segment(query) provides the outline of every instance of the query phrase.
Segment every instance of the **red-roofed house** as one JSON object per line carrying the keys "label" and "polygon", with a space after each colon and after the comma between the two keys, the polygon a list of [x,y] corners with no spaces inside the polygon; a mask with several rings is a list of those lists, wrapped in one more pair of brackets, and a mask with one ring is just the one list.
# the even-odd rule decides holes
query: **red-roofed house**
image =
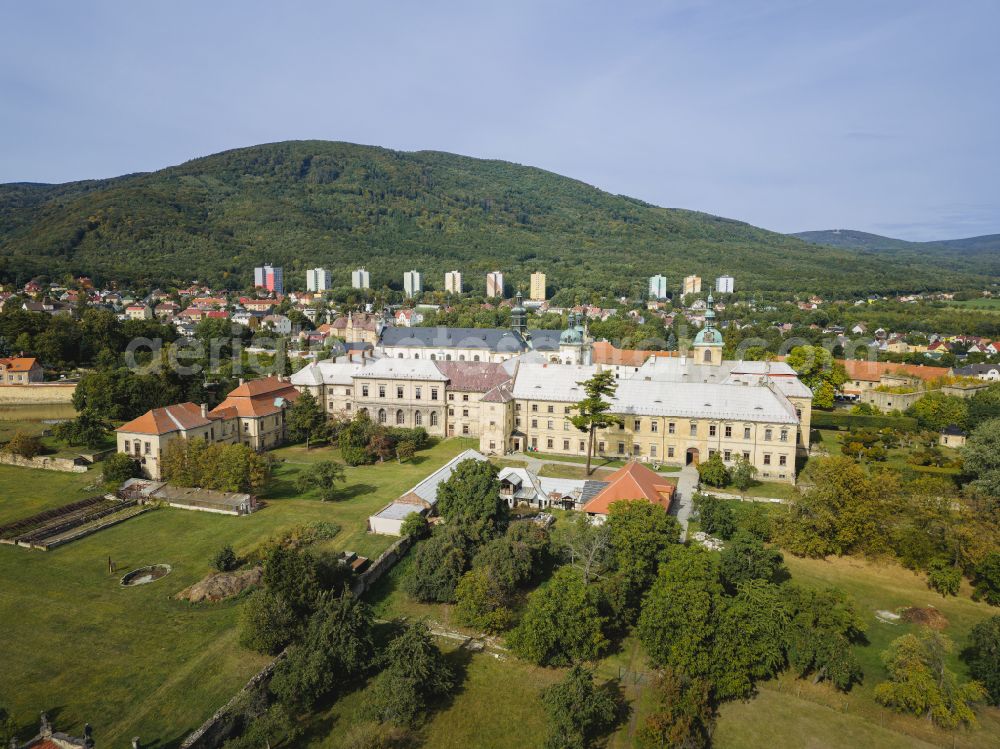
{"label": "red-roofed house", "polygon": [[215,443],[220,442],[230,443],[238,440],[239,426],[235,413],[218,413],[218,409],[209,413],[207,406],[186,402],[151,410],[116,429],[118,451],[129,455],[139,462],[144,475],[155,480],[161,479],[161,460],[170,441],[177,438],[200,439]]}
{"label": "red-roofed house", "polygon": [[603,522],[607,516],[612,503],[623,500],[645,500],[669,510],[675,487],[660,475],[638,462],[632,461],[605,479],[608,485],[596,495],[582,509],[597,522]]}
{"label": "red-roofed house", "polygon": [[0,384],[26,384],[44,381],[44,372],[42,368],[34,357],[17,356],[19,357],[0,358]]}
{"label": "red-roofed house", "polygon": [[285,438],[284,410],[297,399],[299,393],[293,385],[285,379],[273,376],[243,383],[228,394],[227,398],[209,414],[227,418],[236,417],[239,423],[239,440],[257,450],[271,449],[282,443]]}

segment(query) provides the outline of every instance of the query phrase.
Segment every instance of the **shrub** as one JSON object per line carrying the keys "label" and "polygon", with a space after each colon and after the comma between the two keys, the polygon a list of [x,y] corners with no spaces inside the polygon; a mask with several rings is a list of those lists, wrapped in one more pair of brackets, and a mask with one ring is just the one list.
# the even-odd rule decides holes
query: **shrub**
{"label": "shrub", "polygon": [[730,539],[736,531],[736,521],[734,512],[730,501],[706,495],[696,494],[694,499],[695,506],[698,511],[701,530],[713,536],[724,539]]}
{"label": "shrub", "polygon": [[709,459],[698,466],[699,477],[701,481],[711,486],[718,487],[722,487],[729,483],[730,475],[719,452],[715,452]]}
{"label": "shrub", "polygon": [[215,555],[213,559],[213,565],[215,569],[221,572],[227,572],[236,569],[239,565],[239,559],[236,554],[231,545],[226,545],[219,550]]}
{"label": "shrub", "polygon": [[946,560],[936,559],[930,562],[928,569],[928,586],[944,596],[950,595],[955,596],[959,592],[961,581],[961,570]]}
{"label": "shrub", "polygon": [[611,688],[594,686],[593,672],[575,664],[563,680],[543,690],[542,699],[549,717],[549,731],[543,746],[547,749],[580,749],[591,746],[597,738],[611,729],[620,713],[621,701],[620,694]]}
{"label": "shrub", "polygon": [[415,540],[421,540],[427,537],[430,532],[430,526],[428,521],[424,514],[415,511],[406,516],[401,526],[401,534],[407,537],[411,537]]}
{"label": "shrub", "polygon": [[102,474],[103,481],[107,484],[117,486],[132,478],[138,477],[140,474],[139,463],[124,453],[116,453],[107,458],[103,463]]}
{"label": "shrub", "polygon": [[3,448],[4,451],[27,459],[33,458],[43,451],[41,442],[37,437],[18,431],[13,436]]}
{"label": "shrub", "polygon": [[240,612],[239,637],[241,645],[257,652],[273,655],[279,652],[296,637],[299,630],[297,618],[293,610],[281,596],[267,590],[258,590],[251,595]]}
{"label": "shrub", "polygon": [[813,410],[811,416],[811,427],[819,429],[851,429],[868,428],[875,429],[890,428],[905,432],[919,432],[919,425],[917,419],[912,417],[890,416],[886,415],[872,416],[858,415],[840,412],[829,413]]}
{"label": "shrub", "polygon": [[982,600],[993,606],[1000,606],[1000,553],[994,551],[976,566],[973,579],[974,591],[973,600]]}

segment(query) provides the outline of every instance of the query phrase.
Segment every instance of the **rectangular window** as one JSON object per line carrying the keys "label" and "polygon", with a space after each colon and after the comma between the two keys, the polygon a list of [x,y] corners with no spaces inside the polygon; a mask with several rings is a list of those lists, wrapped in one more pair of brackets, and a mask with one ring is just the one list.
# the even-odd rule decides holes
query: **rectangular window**
{"label": "rectangular window", "polygon": [[579,451],[582,452],[586,450],[586,446],[585,441],[581,440],[579,443]]}
{"label": "rectangular window", "polygon": [[522,423],[522,421],[520,417],[516,417],[515,420],[515,426],[520,427],[521,427]]}
{"label": "rectangular window", "polygon": [[494,441],[490,441],[489,444],[489,448],[491,451],[495,450],[495,443]]}
{"label": "rectangular window", "polygon": [[766,430],[765,428],[764,440],[767,441],[771,441],[773,436],[773,431],[771,428],[767,428]]}
{"label": "rectangular window", "polygon": [[533,403],[532,405],[531,403],[531,411],[533,412],[537,412],[538,410],[538,405],[537,403]]}
{"label": "rectangular window", "polygon": [[[453,401],[454,399],[454,393],[449,393],[448,395],[448,399],[449,401]],[[520,408],[520,404],[517,404],[518,409]]]}
{"label": "rectangular window", "polygon": [[378,388],[379,394],[378,392],[378,397],[381,398],[385,398],[386,396],[386,389],[385,385],[379,385]]}
{"label": "rectangular window", "polygon": [[531,427],[532,429],[536,429],[537,427],[537,419],[532,419],[531,422]]}
{"label": "rectangular window", "polygon": [[724,428],[724,435],[727,439],[732,437],[732,426],[727,424]]}
{"label": "rectangular window", "polygon": [[716,454],[716,450],[712,449],[709,449],[709,456],[710,458],[714,456]]}
{"label": "rectangular window", "polygon": [[400,386],[397,386],[396,391],[396,395],[397,399],[403,399],[404,395],[404,388]]}
{"label": "rectangular window", "polygon": [[670,434],[674,434],[675,432],[675,423],[673,422],[669,422],[668,425],[668,433]]}
{"label": "rectangular window", "polygon": [[464,417],[468,417],[469,415],[469,409],[465,408],[466,409],[462,409],[462,416]]}
{"label": "rectangular window", "polygon": [[563,440],[563,450],[567,452],[570,448],[570,441],[568,440]]}
{"label": "rectangular window", "polygon": [[689,430],[689,435],[692,437],[697,437],[697,422],[691,422]]}
{"label": "rectangular window", "polygon": [[605,443],[602,441],[598,443],[598,453],[600,454],[604,453],[605,449]]}
{"label": "rectangular window", "polygon": [[668,446],[667,451],[667,456],[670,458],[674,457],[675,452],[673,446]]}
{"label": "rectangular window", "polygon": [[431,392],[431,400],[433,401],[437,401],[438,399],[438,389],[436,388],[432,388],[430,392]]}
{"label": "rectangular window", "polygon": [[657,445],[651,443],[649,447],[649,453],[650,457],[654,457],[654,459],[657,455]]}
{"label": "rectangular window", "polygon": [[363,385],[362,388],[362,396],[364,397],[368,397],[369,393],[369,389],[367,385]]}
{"label": "rectangular window", "polygon": [[712,424],[710,425],[709,426],[709,436],[711,437],[715,437],[717,429],[716,425]]}
{"label": "rectangular window", "polygon": [[448,415],[450,416],[454,416],[455,413],[453,408],[449,407],[448,411]]}
{"label": "rectangular window", "polygon": [[743,454],[743,458],[744,460],[749,462],[750,458],[750,452],[744,450]]}
{"label": "rectangular window", "polygon": [[547,449],[552,449],[553,447],[553,439],[549,438],[548,440],[547,438]]}
{"label": "rectangular window", "polygon": [[779,466],[786,466],[787,464],[787,456],[785,455],[780,455],[779,458]]}
{"label": "rectangular window", "polygon": [[771,463],[771,455],[769,454],[764,454],[763,459],[763,464],[766,465],[770,465]]}
{"label": "rectangular window", "polygon": [[620,455],[624,455],[625,453],[625,443],[623,442],[619,442],[618,445],[618,454]]}
{"label": "rectangular window", "polygon": [[651,421],[651,432],[655,434],[656,433],[658,432],[658,423],[656,420],[652,420],[654,421]]}
{"label": "rectangular window", "polygon": [[416,386],[415,389],[414,396],[416,400],[420,400],[421,399],[422,391],[421,386]]}
{"label": "rectangular window", "polygon": [[639,432],[641,431],[641,420],[636,419],[635,421],[634,419],[634,431],[638,433]]}
{"label": "rectangular window", "polygon": [[785,442],[789,441],[788,440],[788,430],[786,429],[782,429],[780,433],[780,441]]}
{"label": "rectangular window", "polygon": [[468,435],[470,430],[469,429],[469,425],[465,424],[463,424],[462,429],[462,434],[464,435]]}
{"label": "rectangular window", "polygon": [[751,438],[751,428],[749,427],[745,427],[744,430],[744,440],[750,440]]}
{"label": "rectangular window", "polygon": [[467,393],[464,393],[462,396],[462,400],[466,402],[469,400],[469,397]]}
{"label": "rectangular window", "polygon": [[345,394],[346,396],[350,396],[351,394],[351,388],[349,387],[347,388],[345,388]]}
{"label": "rectangular window", "polygon": [[634,442],[633,447],[633,455],[638,457],[641,453],[641,449],[639,444]]}
{"label": "rectangular window", "polygon": [[554,428],[554,424],[553,420],[548,420],[547,423],[547,429],[551,430]]}
{"label": "rectangular window", "polygon": [[548,405],[547,408],[547,412],[551,414],[552,413],[554,413],[554,406],[552,405]]}
{"label": "rectangular window", "polygon": [[151,443],[147,441],[147,442],[144,443],[144,452],[147,456],[151,454]]}
{"label": "rectangular window", "polygon": [[731,459],[731,451],[729,450],[725,450],[724,453],[724,461],[729,462]]}
{"label": "rectangular window", "polygon": [[537,438],[532,436],[531,441],[531,445],[532,449],[537,449]]}

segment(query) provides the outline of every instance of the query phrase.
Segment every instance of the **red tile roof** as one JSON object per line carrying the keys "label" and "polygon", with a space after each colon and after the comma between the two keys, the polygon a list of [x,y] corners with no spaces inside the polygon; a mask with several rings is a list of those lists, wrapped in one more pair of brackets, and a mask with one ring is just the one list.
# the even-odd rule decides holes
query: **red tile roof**
{"label": "red tile roof", "polygon": [[8,358],[0,358],[0,366],[5,366],[8,372],[27,372],[37,365],[37,360],[33,357],[10,357]]}
{"label": "red tile roof", "polygon": [[279,398],[292,403],[299,397],[299,392],[288,382],[273,376],[260,379],[247,381],[229,393],[226,399],[209,414],[220,417],[234,411],[242,418],[255,418],[271,415],[279,412],[281,408],[276,402]]}
{"label": "red tile roof", "polygon": [[449,380],[449,389],[460,391],[470,391],[484,393],[501,384],[511,380],[510,373],[499,363],[470,362],[458,361],[435,361],[436,366]]}
{"label": "red tile roof", "polygon": [[589,501],[583,508],[585,512],[606,515],[612,503],[621,500],[637,500],[644,499],[669,509],[675,487],[665,479],[645,466],[632,460],[623,467],[604,480],[609,484]]}
{"label": "red tile roof", "polygon": [[222,417],[216,415],[202,416],[201,407],[191,401],[160,408],[152,409],[139,417],[117,428],[116,432],[161,435],[179,431],[184,431],[209,425],[215,420]]}

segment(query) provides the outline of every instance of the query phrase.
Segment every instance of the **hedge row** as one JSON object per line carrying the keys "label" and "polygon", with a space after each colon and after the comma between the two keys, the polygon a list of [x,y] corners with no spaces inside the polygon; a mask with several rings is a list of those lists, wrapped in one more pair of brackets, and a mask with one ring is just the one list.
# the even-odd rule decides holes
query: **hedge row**
{"label": "hedge row", "polygon": [[813,410],[811,416],[811,427],[821,429],[838,429],[843,430],[892,428],[900,431],[913,432],[919,431],[917,419],[912,417],[873,415],[861,415],[839,412],[827,412]]}

